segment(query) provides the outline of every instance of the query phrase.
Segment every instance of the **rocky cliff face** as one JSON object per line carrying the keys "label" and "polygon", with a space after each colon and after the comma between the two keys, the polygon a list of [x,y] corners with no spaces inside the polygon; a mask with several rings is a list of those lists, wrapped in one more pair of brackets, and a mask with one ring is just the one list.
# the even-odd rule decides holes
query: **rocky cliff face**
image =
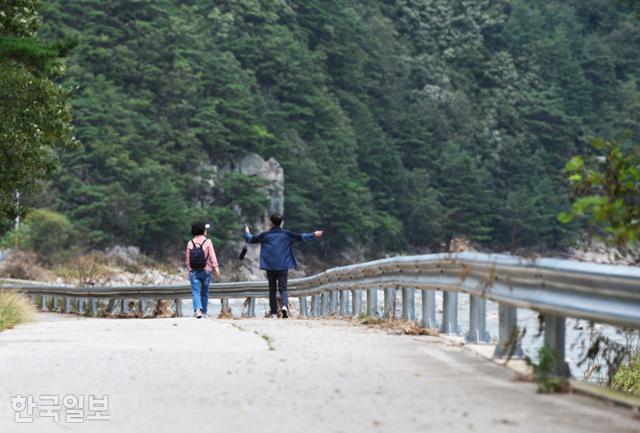
{"label": "rocky cliff face", "polygon": [[[263,181],[264,185],[260,189],[268,200],[268,206],[260,217],[253,221],[247,221],[256,229],[261,231],[269,229],[268,216],[274,212],[284,213],[284,193],[285,189],[284,182],[284,170],[278,161],[272,157],[266,160],[254,153],[248,153],[226,165],[214,169],[218,177],[223,178],[227,173],[236,172],[251,177],[256,177]],[[224,267],[222,271],[224,281],[259,280],[264,279],[264,275],[259,269],[259,246],[249,246],[248,253],[243,261],[238,260],[238,256],[244,244],[240,231],[236,241],[229,242],[222,250],[218,251],[219,258]],[[246,221],[240,210],[236,209],[239,221]],[[216,186],[212,183],[212,187]]]}
{"label": "rocky cliff face", "polygon": [[269,205],[264,214],[262,220],[252,222],[263,229],[267,228],[266,222],[269,215],[276,212],[282,214],[284,211],[284,171],[281,165],[276,159],[272,158],[265,160],[258,155],[253,153],[248,153],[231,166],[225,168],[226,170],[235,171],[247,176],[260,178],[267,183],[261,189],[269,200]]}

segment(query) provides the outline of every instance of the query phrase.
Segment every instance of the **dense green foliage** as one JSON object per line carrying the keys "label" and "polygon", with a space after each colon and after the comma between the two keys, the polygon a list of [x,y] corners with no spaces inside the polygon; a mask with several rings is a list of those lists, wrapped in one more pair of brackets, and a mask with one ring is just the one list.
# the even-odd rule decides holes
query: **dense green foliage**
{"label": "dense green foliage", "polygon": [[[634,18],[634,4],[604,0],[299,0],[176,1],[172,0],[51,0],[44,9],[47,39],[80,38],[69,59],[66,86],[72,89],[75,125],[82,148],[63,154],[64,169],[47,191],[51,205],[68,216],[95,246],[130,242],[157,253],[179,243],[191,218],[204,214],[217,221],[216,237],[223,238],[240,225],[234,209],[244,205],[246,214],[252,214],[261,203],[250,180],[236,175],[231,185],[207,187],[200,179],[202,163],[222,164],[247,150],[278,159],[286,169],[286,221],[291,228],[317,227],[327,230],[326,241],[316,246],[330,252],[363,242],[374,251],[440,245],[455,236],[465,236],[494,248],[559,247],[570,239],[572,228],[556,221],[556,214],[569,209],[569,187],[561,174],[566,160],[587,147],[587,135],[615,137],[625,130],[639,138],[640,25]],[[201,201],[204,188],[213,189],[214,203]]]}
{"label": "dense green foliage", "polygon": [[585,157],[576,155],[567,163],[565,170],[572,184],[576,198],[572,206],[571,213],[561,213],[558,218],[565,223],[580,217],[587,216],[598,228],[602,227],[606,236],[612,238],[621,248],[636,248],[640,235],[640,147],[627,145],[618,141],[607,141],[599,139],[593,141],[594,153]]}
{"label": "dense green foliage", "polygon": [[43,261],[49,263],[55,258],[60,258],[60,254],[73,247],[76,241],[77,241],[74,228],[68,218],[58,213],[45,209],[36,209],[31,211],[17,230],[10,231],[4,238],[0,240],[0,246],[5,247],[17,247],[37,253]]}
{"label": "dense green foliage", "polygon": [[614,389],[630,393],[640,397],[640,355],[636,355],[618,370],[614,376],[611,384]]}
{"label": "dense green foliage", "polygon": [[39,24],[37,12],[40,1],[2,0],[0,4],[0,216],[16,214],[14,195],[19,191],[25,193],[31,191],[37,181],[50,175],[57,165],[56,150],[72,144],[71,118],[67,104],[67,94],[51,80],[59,77],[63,67],[61,59],[69,47],[62,45],[49,45],[34,36]]}

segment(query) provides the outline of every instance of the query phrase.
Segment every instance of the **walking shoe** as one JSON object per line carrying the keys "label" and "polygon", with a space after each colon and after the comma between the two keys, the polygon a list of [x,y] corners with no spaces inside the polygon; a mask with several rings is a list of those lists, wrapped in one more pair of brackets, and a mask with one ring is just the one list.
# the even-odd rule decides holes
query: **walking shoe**
{"label": "walking shoe", "polygon": [[272,319],[276,319],[279,317],[275,314],[271,314],[270,318]]}
{"label": "walking shoe", "polygon": [[285,305],[282,309],[282,318],[288,318],[288,310],[286,306]]}
{"label": "walking shoe", "polygon": [[202,318],[202,313],[200,309],[197,309],[195,313],[195,317],[199,319]]}

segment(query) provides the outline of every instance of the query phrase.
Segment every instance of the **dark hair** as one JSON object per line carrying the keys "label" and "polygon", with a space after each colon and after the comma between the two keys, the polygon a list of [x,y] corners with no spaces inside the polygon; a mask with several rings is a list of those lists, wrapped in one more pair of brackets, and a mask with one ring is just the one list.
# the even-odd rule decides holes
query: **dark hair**
{"label": "dark hair", "polygon": [[280,227],[282,223],[283,218],[281,214],[277,213],[275,213],[270,216],[270,220],[272,224],[276,227]]}
{"label": "dark hair", "polygon": [[196,222],[192,224],[191,231],[192,236],[204,235],[206,229],[205,224],[206,223],[200,222]]}

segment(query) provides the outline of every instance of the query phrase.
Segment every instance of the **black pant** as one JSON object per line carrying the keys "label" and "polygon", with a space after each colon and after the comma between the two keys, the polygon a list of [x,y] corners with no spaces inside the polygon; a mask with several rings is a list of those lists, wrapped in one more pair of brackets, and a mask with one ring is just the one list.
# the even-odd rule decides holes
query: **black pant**
{"label": "black pant", "polygon": [[288,280],[288,270],[267,270],[267,277],[269,285],[269,297],[271,314],[278,314],[276,289],[278,288],[281,296],[281,302],[283,307],[288,306],[287,284]]}

